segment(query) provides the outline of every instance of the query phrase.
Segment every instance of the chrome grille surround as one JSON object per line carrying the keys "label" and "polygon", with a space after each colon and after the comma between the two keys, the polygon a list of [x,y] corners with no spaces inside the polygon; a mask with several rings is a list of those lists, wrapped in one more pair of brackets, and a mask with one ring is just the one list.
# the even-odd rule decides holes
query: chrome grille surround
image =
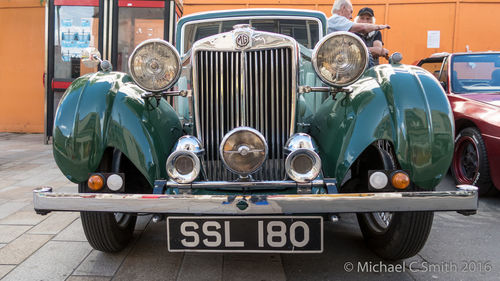
{"label": "chrome grille surround", "polygon": [[[219,156],[218,147],[225,134],[236,127],[245,126],[254,128],[264,135],[269,145],[269,155],[262,169],[253,175],[255,180],[282,180],[286,178],[284,163],[283,147],[288,139],[294,132],[297,84],[297,70],[299,50],[298,44],[293,38],[283,35],[256,31],[245,26],[232,31],[205,38],[196,42],[192,49],[193,102],[195,119],[196,135],[201,141],[206,151],[203,161],[205,180],[236,180],[237,176],[226,170]],[[249,41],[247,45],[237,44],[243,34],[249,37]],[[261,110],[265,108],[274,110]]]}

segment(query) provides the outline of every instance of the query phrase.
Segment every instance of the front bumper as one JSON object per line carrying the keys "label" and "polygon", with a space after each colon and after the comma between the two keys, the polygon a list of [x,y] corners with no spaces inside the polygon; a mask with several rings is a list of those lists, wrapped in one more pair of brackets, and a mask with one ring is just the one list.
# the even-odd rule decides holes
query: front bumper
{"label": "front bumper", "polygon": [[329,194],[268,195],[180,195],[128,194],[92,193],[53,193],[51,188],[41,188],[33,191],[34,207],[37,212],[42,214],[52,211],[87,211],[110,212],[172,214],[207,214],[220,215],[235,214],[239,215],[272,214],[310,214],[364,212],[396,211],[457,211],[464,214],[474,214],[478,207],[478,196],[476,186],[458,186],[456,191],[401,192],[359,193]]}

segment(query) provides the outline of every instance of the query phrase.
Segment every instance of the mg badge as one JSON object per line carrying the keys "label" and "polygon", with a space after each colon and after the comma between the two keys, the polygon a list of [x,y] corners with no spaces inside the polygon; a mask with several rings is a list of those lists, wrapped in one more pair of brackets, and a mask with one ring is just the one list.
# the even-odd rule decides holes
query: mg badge
{"label": "mg badge", "polygon": [[250,38],[247,34],[241,33],[236,38],[236,42],[237,46],[241,48],[245,47],[249,44],[250,40]]}

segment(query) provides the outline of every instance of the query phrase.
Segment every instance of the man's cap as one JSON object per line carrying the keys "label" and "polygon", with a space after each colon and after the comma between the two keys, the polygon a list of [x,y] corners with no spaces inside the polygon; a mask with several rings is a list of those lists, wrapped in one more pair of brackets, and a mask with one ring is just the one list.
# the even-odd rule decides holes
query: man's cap
{"label": "man's cap", "polygon": [[368,7],[363,7],[365,8],[360,9],[357,15],[359,16],[363,14],[367,14],[372,17],[374,16],[374,13],[372,9]]}

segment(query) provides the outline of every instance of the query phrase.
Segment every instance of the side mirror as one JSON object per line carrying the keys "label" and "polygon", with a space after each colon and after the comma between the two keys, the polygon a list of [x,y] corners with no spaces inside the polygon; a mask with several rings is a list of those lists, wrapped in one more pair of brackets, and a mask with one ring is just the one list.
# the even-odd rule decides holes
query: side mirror
{"label": "side mirror", "polygon": [[100,64],[101,68],[104,72],[108,72],[112,70],[112,66],[110,62],[107,60],[102,61],[100,52],[95,48],[91,47],[93,48],[87,48],[82,51],[82,53],[81,58],[84,65],[89,68],[94,68],[98,66]]}
{"label": "side mirror", "polygon": [[101,61],[101,55],[99,51],[95,48],[91,47],[93,48],[85,48],[82,52],[81,57],[82,61],[86,67],[93,68],[98,66]]}
{"label": "side mirror", "polygon": [[389,58],[389,63],[392,64],[400,64],[400,63],[403,58],[402,54],[398,52],[396,52],[392,54]]}

